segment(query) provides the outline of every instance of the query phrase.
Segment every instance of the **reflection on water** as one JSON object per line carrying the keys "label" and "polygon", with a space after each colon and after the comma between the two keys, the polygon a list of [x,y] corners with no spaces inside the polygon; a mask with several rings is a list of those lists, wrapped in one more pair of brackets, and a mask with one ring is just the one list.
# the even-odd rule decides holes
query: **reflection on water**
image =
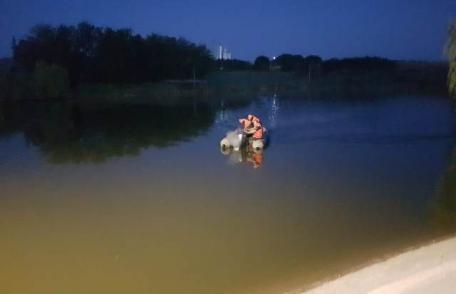
{"label": "reflection on water", "polygon": [[174,106],[130,105],[111,105],[105,106],[62,103],[24,103],[17,105],[7,105],[0,109],[0,116],[6,122],[1,125],[0,132],[6,134],[16,131],[21,131],[28,142],[39,147],[49,160],[54,163],[77,162],[102,162],[110,158],[131,155],[137,155],[141,150],[150,146],[166,147],[196,136],[206,131],[213,123],[215,114],[208,105],[202,104],[187,106],[178,105]]}
{"label": "reflection on water", "polygon": [[[294,288],[304,287],[375,259],[431,239],[451,234],[455,229],[454,149],[454,115],[450,101],[436,98],[401,97],[371,101],[323,102],[273,97],[258,99],[240,108],[224,107],[222,117],[218,106],[199,104],[164,108],[150,105],[98,107],[93,105],[56,104],[48,105],[31,103],[27,106],[9,106],[0,111],[0,261],[0,293],[281,293]],[[237,118],[252,112],[266,118],[272,139],[259,169],[243,168],[230,160],[250,162],[252,154],[221,155],[217,144],[226,131],[236,127]]]}
{"label": "reflection on water", "polygon": [[250,146],[246,146],[238,150],[234,150],[229,148],[225,149],[221,149],[221,154],[228,156],[230,163],[235,164],[247,164],[255,169],[261,167],[263,163],[264,159],[264,150],[260,149],[254,149]]}

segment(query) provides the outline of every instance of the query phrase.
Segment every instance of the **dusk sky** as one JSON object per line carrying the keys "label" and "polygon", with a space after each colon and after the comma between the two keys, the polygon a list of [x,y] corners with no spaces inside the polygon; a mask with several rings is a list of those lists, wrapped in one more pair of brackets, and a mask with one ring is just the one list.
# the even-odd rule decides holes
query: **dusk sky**
{"label": "dusk sky", "polygon": [[142,0],[130,1],[108,0],[0,0],[0,57],[11,56],[11,40],[13,36],[19,39],[25,35],[33,25],[40,23],[57,24],[75,24],[81,21],[88,21],[99,26],[108,26],[116,28],[127,27],[138,33],[145,35],[153,32],[173,36],[181,36],[198,43],[203,43],[213,51],[220,42],[231,50],[234,58],[253,60],[258,55],[274,56],[285,52],[304,55],[317,54],[325,58],[373,55],[396,59],[431,60],[440,60],[444,58],[443,49],[450,21],[456,19],[456,0],[343,0],[338,1],[318,0],[262,0],[242,0],[212,1],[198,0],[186,1],[168,0],[164,1]]}

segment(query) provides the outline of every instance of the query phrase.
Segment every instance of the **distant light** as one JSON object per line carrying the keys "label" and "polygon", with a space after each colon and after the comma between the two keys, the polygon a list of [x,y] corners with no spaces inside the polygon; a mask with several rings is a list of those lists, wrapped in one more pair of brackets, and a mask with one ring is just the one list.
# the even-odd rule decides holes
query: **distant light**
{"label": "distant light", "polygon": [[272,56],[274,57],[271,59],[275,60],[276,58],[276,56]]}

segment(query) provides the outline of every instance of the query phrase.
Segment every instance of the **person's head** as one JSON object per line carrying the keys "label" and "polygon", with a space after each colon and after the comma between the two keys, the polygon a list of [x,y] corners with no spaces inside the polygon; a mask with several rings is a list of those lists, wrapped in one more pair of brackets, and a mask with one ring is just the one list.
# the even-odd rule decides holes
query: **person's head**
{"label": "person's head", "polygon": [[247,117],[248,120],[252,121],[254,117],[252,114],[249,114]]}
{"label": "person's head", "polygon": [[251,127],[252,122],[246,119],[239,119],[239,123],[241,124],[243,128],[247,128]]}

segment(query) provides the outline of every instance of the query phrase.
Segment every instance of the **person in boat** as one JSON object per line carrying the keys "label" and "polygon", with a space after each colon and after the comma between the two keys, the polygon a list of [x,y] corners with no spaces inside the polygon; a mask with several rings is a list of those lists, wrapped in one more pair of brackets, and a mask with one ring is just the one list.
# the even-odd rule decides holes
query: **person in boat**
{"label": "person in boat", "polygon": [[261,123],[260,119],[254,115],[250,114],[249,114],[247,118],[251,121],[254,122]]}
{"label": "person in boat", "polygon": [[240,123],[244,132],[248,133],[248,132],[253,126],[253,122],[247,118],[241,118],[243,119],[239,119],[239,123]]}
{"label": "person in boat", "polygon": [[262,125],[260,119],[254,115],[250,114],[246,118],[242,119],[238,119],[243,129],[243,132],[248,135],[251,139],[252,147],[255,149],[262,149],[264,146],[264,141],[265,129]]}
{"label": "person in boat", "polygon": [[251,134],[254,132],[254,128],[259,125],[261,125],[261,122],[259,118],[254,115],[250,114],[245,118],[239,119],[239,123],[240,123],[245,133],[250,134]]}
{"label": "person in boat", "polygon": [[261,124],[260,122],[254,121],[253,124],[254,134],[253,132],[252,139],[252,147],[255,149],[262,149],[264,146],[264,139],[265,129]]}
{"label": "person in boat", "polygon": [[259,121],[254,120],[253,122],[252,120],[253,128],[254,132],[252,137],[253,137],[254,140],[263,139],[263,135],[264,129],[262,125]]}

